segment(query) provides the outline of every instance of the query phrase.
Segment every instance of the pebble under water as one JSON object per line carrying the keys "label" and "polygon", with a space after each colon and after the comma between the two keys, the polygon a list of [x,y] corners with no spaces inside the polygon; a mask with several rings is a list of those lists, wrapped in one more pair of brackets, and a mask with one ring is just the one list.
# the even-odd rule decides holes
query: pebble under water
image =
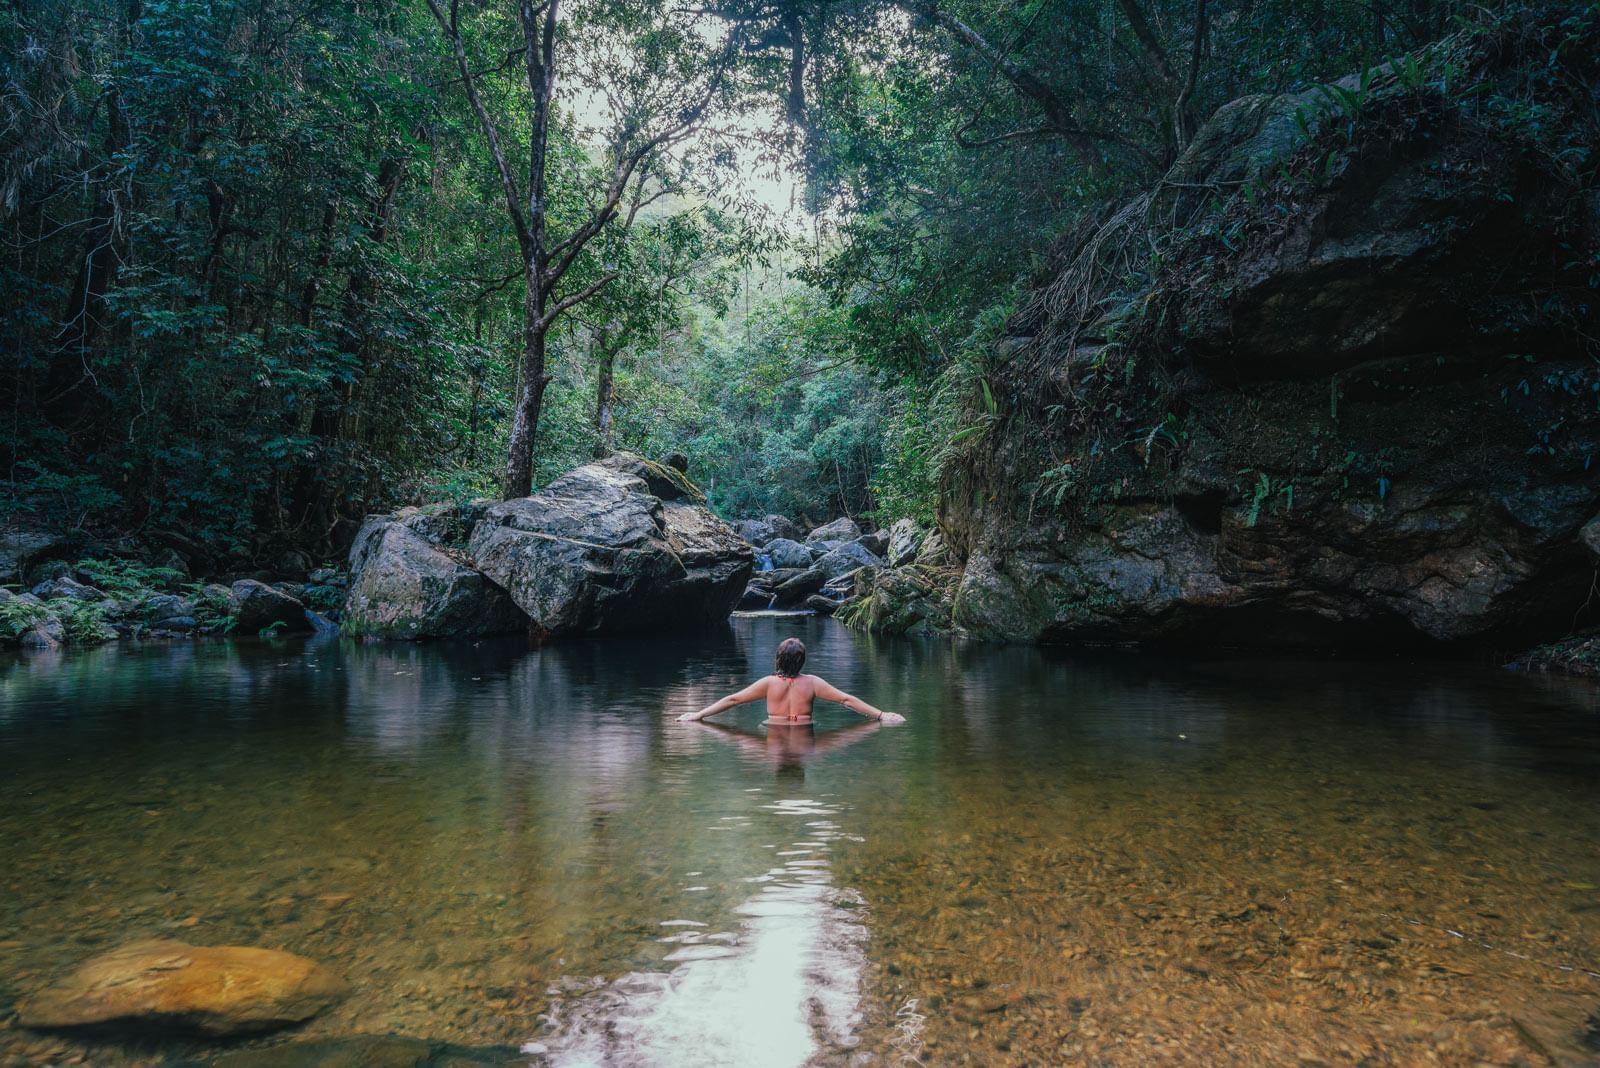
{"label": "pebble under water", "polygon": [[[449,1046],[466,1064],[635,1065],[1314,1063],[1583,1063],[1600,1055],[1600,702],[1595,685],[1447,663],[1195,659],[873,638],[812,617],[739,618],[713,633],[525,645],[367,645],[339,640],[129,645],[0,661],[0,1064],[177,1065],[279,1050],[281,1064],[311,1063],[359,1036],[395,1035]],[[317,959],[350,979],[352,996],[303,1027],[226,1046],[178,1036],[38,1034],[18,1027],[13,1006],[97,952],[150,936],[285,949]],[[808,669],[911,722],[889,729],[819,704],[815,734],[763,728],[764,708],[748,704],[707,725],[673,720],[768,671],[777,641],[793,633],[810,646]]]}

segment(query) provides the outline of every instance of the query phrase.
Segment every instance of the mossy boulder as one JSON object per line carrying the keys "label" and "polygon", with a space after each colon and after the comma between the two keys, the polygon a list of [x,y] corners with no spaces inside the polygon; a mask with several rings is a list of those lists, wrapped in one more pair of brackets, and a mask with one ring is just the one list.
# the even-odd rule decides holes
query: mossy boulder
{"label": "mossy boulder", "polygon": [[754,553],[738,534],[704,507],[704,496],[680,471],[628,454],[618,454],[571,470],[534,495],[493,505],[474,528],[469,548],[474,563],[492,582],[505,589],[538,632],[546,635],[591,634],[674,626],[700,626],[725,619],[741,598],[753,568]]}
{"label": "mossy boulder", "polygon": [[[1600,192],[1594,173],[1559,161],[1600,155],[1600,130],[1588,92],[1600,53],[1600,24],[1531,15],[1518,23],[1455,36],[1416,58],[1424,71],[1448,63],[1502,106],[1492,110],[1386,67],[1307,95],[1244,99],[1221,109],[1159,186],[1093,217],[1061,243],[1054,263],[1012,322],[988,380],[1000,418],[947,466],[940,525],[965,570],[953,611],[955,624],[978,636],[1027,641],[1149,640],[1317,647],[1340,644],[1493,646],[1566,631],[1586,608],[1600,508],[1600,369],[1592,355],[1600,317],[1589,274],[1600,259]],[[1154,261],[1129,252],[1156,247]]]}
{"label": "mossy boulder", "polygon": [[370,518],[358,534],[351,552],[351,581],[345,601],[344,629],[348,634],[407,640],[475,638],[524,630],[529,622],[506,592],[478,571],[464,552],[447,544],[448,525],[436,521],[445,514],[440,512]]}

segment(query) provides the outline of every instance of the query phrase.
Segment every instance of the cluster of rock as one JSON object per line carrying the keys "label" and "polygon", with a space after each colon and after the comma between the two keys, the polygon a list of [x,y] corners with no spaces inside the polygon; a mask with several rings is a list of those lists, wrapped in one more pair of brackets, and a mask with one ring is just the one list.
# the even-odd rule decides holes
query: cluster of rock
{"label": "cluster of rock", "polygon": [[351,545],[348,574],[331,568],[310,572],[307,582],[273,582],[243,577],[229,585],[192,583],[176,588],[178,572],[143,566],[141,575],[162,575],[165,588],[132,588],[120,573],[116,595],[94,585],[93,560],[73,565],[50,555],[71,550],[46,537],[0,538],[0,583],[19,584],[24,593],[0,587],[0,636],[26,648],[49,649],[65,643],[223,633],[247,636],[342,629],[346,635],[396,639],[474,639],[496,634],[528,633],[538,637],[702,625],[725,619],[744,592],[755,558],[752,548],[706,507],[704,495],[686,476],[687,460],[674,453],[676,467],[621,453],[580,466],[527,498],[412,507],[369,518]]}
{"label": "cluster of rock", "polygon": [[273,583],[243,578],[228,585],[217,583],[191,584],[181,592],[144,587],[114,595],[93,584],[92,575],[64,561],[54,560],[34,568],[28,576],[32,586],[19,595],[0,586],[0,615],[5,621],[4,637],[21,648],[46,651],[67,644],[89,644],[118,639],[169,639],[230,632],[243,634],[332,631],[336,624],[305,604],[325,599],[323,592],[342,597],[343,577],[331,569],[313,573],[308,583]]}
{"label": "cluster of rock", "polygon": [[466,638],[525,631],[537,637],[608,633],[668,626],[698,626],[725,619],[739,599],[755,561],[751,548],[705,507],[705,498],[682,469],[622,452],[575,468],[533,495],[508,501],[428,506],[370,518],[357,535],[350,556],[351,576],[344,623],[346,633],[399,639]]}
{"label": "cluster of rock", "polygon": [[853,519],[843,517],[804,533],[788,519],[776,515],[736,522],[737,534],[757,550],[757,567],[737,607],[744,611],[779,610],[810,611],[827,616],[851,607],[872,587],[877,574],[913,564],[923,546],[924,535],[910,519],[902,519],[887,529],[865,533]]}

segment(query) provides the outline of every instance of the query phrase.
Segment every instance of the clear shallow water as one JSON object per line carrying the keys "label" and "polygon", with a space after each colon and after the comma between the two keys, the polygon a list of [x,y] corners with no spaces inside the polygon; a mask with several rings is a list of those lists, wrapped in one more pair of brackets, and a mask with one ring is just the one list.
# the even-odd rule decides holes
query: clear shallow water
{"label": "clear shallow water", "polygon": [[[1155,1060],[1539,1063],[1539,1049],[1581,1058],[1588,1014],[1600,1010],[1600,708],[1595,687],[1449,664],[1194,660],[872,639],[813,618],[746,618],[716,633],[516,648],[289,643],[120,647],[0,663],[0,1012],[87,956],[137,936],[276,946],[318,958],[351,978],[355,994],[292,1038],[395,1033],[476,1046],[525,1046],[528,1064],[1146,1063]],[[820,707],[814,739],[764,731],[760,705],[734,710],[720,727],[671,721],[769,669],[776,642],[794,632],[808,641],[811,670],[912,722],[883,729],[834,706]],[[0,1063],[162,1063],[215,1049],[183,1042],[119,1044],[33,1035],[5,1025]]]}

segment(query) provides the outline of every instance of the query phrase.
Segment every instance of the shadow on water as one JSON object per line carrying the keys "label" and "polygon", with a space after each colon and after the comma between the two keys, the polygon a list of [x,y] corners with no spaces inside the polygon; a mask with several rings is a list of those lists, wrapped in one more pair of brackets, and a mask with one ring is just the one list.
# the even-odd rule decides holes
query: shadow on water
{"label": "shadow on water", "polygon": [[[279,947],[320,959],[351,977],[355,993],[296,1036],[334,1050],[354,1033],[408,1035],[449,1049],[517,1049],[524,1063],[829,1065],[863,1055],[985,1062],[1251,1056],[1292,1060],[1308,1049],[1397,1062],[1425,1056],[1497,1062],[1524,1055],[1540,1011],[1582,1021],[1600,1002],[1600,722],[1595,687],[1446,664],[1186,658],[868,638],[819,618],[746,618],[710,632],[547,644],[385,645],[315,641],[121,646],[0,661],[0,1003],[15,1003],[90,955],[139,936]],[[889,729],[820,707],[815,730],[768,729],[760,706],[742,706],[709,725],[673,721],[770,669],[777,642],[794,632],[808,642],[808,669],[911,721]],[[151,1051],[0,1029],[0,1061],[134,1063]],[[164,1050],[204,1062],[216,1048],[177,1040]]]}

